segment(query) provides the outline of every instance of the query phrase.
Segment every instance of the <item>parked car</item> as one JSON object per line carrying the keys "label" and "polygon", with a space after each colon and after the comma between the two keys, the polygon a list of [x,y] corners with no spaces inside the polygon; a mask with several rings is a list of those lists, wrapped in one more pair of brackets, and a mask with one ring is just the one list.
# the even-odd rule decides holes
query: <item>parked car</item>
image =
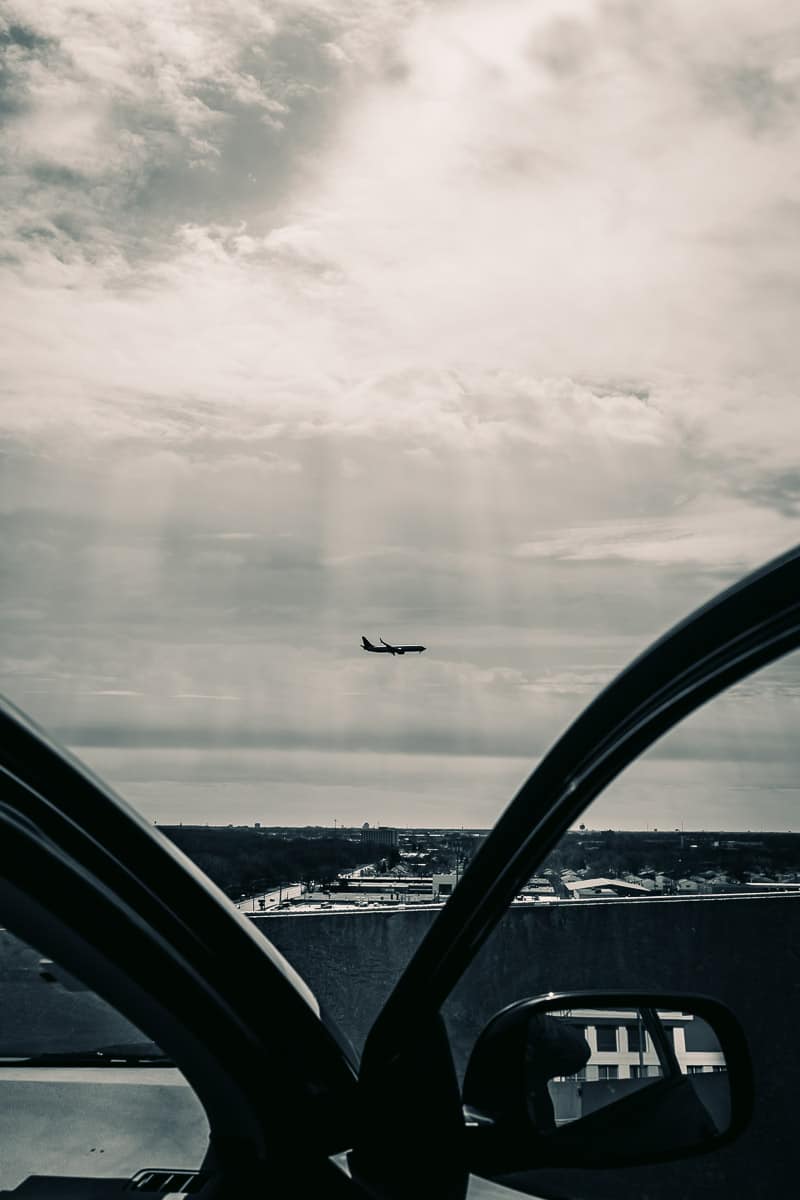
{"label": "parked car", "polygon": [[[754,1103],[747,1031],[715,996],[608,990],[600,978],[588,992],[525,996],[494,1017],[477,1040],[461,1086],[440,1010],[519,891],[563,834],[610,781],[667,730],[711,697],[800,644],[800,550],[793,551],[744,579],[666,634],[604,690],[542,760],[505,811],[422,941],[377,1019],[359,1058],[306,983],[260,932],[170,842],[10,704],[0,714],[2,871],[0,913],[10,947],[0,984],[10,986],[33,962],[37,975],[25,1005],[4,1009],[0,1070],[0,1195],[106,1198],[133,1193],[207,1197],[284,1196],[380,1198],[500,1196],[505,1182],[527,1195],[549,1195],[542,1170],[559,1170],[559,1195],[591,1196],[608,1170],[652,1164],[660,1169],[685,1156],[719,1154],[746,1129]],[[587,1059],[579,1017],[588,1013],[646,1031],[653,1057],[627,1089],[600,1088],[560,1119],[547,1083],[578,1076]],[[703,1086],[680,1066],[669,1030],[691,1018],[711,1030],[718,1071]],[[49,1024],[56,999],[73,1013],[72,1043]],[[92,1029],[104,1029],[113,1040],[87,1045]],[[37,1050],[24,1041],[36,1021]],[[2,1149],[15,1144],[13,1172]],[[20,1140],[29,1156],[21,1178]]]}

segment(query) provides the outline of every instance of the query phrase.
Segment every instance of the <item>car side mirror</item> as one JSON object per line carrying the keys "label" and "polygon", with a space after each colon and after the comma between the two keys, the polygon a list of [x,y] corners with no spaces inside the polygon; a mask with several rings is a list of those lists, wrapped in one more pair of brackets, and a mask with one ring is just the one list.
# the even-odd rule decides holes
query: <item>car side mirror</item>
{"label": "car side mirror", "polygon": [[708,997],[638,993],[584,992],[552,994],[516,1003],[495,1016],[477,1040],[467,1068],[462,1093],[472,1150],[470,1169],[491,1175],[549,1166],[595,1167],[631,1165],[669,1160],[712,1150],[736,1137],[749,1121],[753,1098],[752,1073],[745,1037],[729,1009]]}

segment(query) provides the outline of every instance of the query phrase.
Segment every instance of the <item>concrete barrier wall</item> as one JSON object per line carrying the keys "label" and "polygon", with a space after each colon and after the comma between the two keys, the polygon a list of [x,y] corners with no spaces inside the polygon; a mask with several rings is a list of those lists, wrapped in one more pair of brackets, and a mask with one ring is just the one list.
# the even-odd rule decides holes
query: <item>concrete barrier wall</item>
{"label": "concrete barrier wall", "polygon": [[[797,1070],[800,1017],[800,896],[582,901],[511,909],[451,996],[444,1010],[457,1065],[461,1073],[478,1033],[492,1015],[510,1002],[552,990],[607,988],[695,992],[710,995],[727,1003],[743,1024],[751,1048],[756,1078],[756,1111],[750,1128],[735,1144],[714,1154],[660,1167],[600,1172],[538,1172],[530,1178],[541,1195],[673,1200],[677,1197],[769,1197],[793,1193],[797,1185],[793,1148],[797,1133],[795,1074]],[[373,1020],[436,913],[403,911],[256,917],[257,925],[298,969],[359,1050]]]}

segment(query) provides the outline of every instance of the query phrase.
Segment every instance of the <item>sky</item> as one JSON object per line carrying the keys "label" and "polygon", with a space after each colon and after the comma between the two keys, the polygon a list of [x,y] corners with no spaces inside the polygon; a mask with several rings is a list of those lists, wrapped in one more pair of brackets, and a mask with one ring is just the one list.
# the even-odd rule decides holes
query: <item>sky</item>
{"label": "sky", "polygon": [[[734,580],[800,540],[800,415],[796,395],[800,349],[800,17],[790,0],[547,2],[437,0],[193,0],[4,0],[0,5],[0,354],[0,689],[156,822],[490,826],[557,735],[625,664],[665,629]],[[620,778],[583,820],[602,827],[798,828],[798,666],[790,658],[710,705]],[[362,653],[360,636],[426,644],[426,654],[402,659]]]}

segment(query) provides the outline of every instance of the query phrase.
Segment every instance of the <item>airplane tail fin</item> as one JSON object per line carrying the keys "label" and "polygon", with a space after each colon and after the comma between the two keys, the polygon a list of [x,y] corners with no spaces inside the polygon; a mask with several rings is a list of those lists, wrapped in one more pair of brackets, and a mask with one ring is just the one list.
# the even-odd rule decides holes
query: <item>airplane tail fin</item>
{"label": "airplane tail fin", "polygon": [[367,638],[362,635],[362,649],[369,650],[374,648]]}

